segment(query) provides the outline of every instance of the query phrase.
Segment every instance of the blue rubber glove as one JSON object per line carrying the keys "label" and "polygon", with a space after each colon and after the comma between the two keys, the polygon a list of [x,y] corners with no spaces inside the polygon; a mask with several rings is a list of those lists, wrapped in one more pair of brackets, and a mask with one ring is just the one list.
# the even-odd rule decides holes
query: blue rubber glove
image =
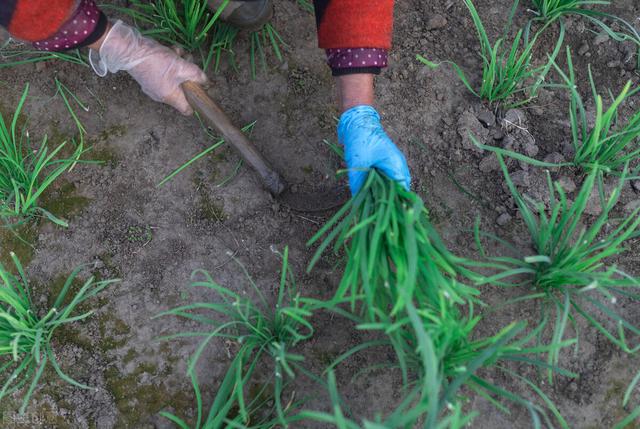
{"label": "blue rubber glove", "polygon": [[338,135],[339,141],[345,148],[345,160],[348,168],[349,182],[353,197],[359,192],[367,178],[368,169],[377,168],[390,178],[399,182],[409,191],[411,178],[405,157],[387,135],[380,122],[380,117],[376,110],[370,106],[362,105],[351,108],[343,113],[338,124]]}

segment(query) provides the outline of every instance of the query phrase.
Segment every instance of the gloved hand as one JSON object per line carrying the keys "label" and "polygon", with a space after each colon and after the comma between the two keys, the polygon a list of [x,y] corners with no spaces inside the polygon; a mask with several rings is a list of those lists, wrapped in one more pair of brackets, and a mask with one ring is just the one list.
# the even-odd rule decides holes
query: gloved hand
{"label": "gloved hand", "polygon": [[95,72],[101,77],[106,76],[107,72],[115,73],[121,70],[127,71],[140,85],[144,93],[154,100],[169,104],[185,115],[191,115],[193,111],[186,99],[180,84],[186,81],[192,81],[202,84],[207,83],[207,77],[199,67],[181,58],[177,53],[153,40],[142,36],[139,31],[117,20],[104,39],[98,54],[91,49],[89,58]]}
{"label": "gloved hand", "polygon": [[338,127],[338,134],[339,142],[345,146],[345,160],[348,168],[349,182],[353,197],[358,193],[364,184],[368,173],[367,169],[377,168],[390,178],[399,182],[408,190],[410,187],[411,177],[405,157],[387,135],[381,125],[379,113],[371,106],[361,105],[349,109],[342,114]]}

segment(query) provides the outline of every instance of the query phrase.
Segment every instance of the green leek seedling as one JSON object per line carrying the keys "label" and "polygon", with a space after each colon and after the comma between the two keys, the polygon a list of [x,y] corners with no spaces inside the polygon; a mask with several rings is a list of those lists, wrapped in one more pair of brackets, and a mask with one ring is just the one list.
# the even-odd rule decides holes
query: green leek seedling
{"label": "green leek seedling", "polygon": [[[280,425],[286,422],[288,409],[294,405],[281,402],[286,378],[293,379],[296,370],[304,371],[299,364],[303,356],[291,353],[291,347],[312,337],[315,330],[308,321],[312,314],[303,304],[288,266],[288,250],[285,249],[276,305],[271,304],[242,267],[256,297],[252,299],[249,295],[236,293],[216,283],[206,271],[194,271],[194,278],[202,277],[190,285],[195,288],[206,288],[217,294],[222,302],[201,302],[183,306],[161,313],[157,317],[170,315],[177,316],[198,322],[208,327],[205,331],[180,333],[162,338],[200,337],[204,338],[189,362],[188,371],[197,399],[197,428],[209,429],[225,427],[243,427],[251,421],[255,425],[255,412],[263,405],[264,391],[252,398],[246,397],[255,369],[267,356],[271,358],[273,387],[272,397],[274,403],[272,413],[265,413],[266,422],[274,418]],[[208,414],[204,416],[201,392],[196,374],[196,366],[204,350],[215,339],[227,339],[235,342],[239,348],[218,390]],[[163,411],[162,415],[182,428],[188,428],[187,422],[172,414]],[[212,316],[204,315],[201,311],[210,311]],[[265,387],[270,383],[264,382]]]}
{"label": "green leek seedling", "polygon": [[[117,11],[127,14],[133,18],[137,26],[141,27],[142,33],[163,43],[180,46],[191,53],[200,52],[202,59],[202,66],[205,70],[213,63],[214,72],[220,69],[222,54],[229,53],[233,69],[237,67],[234,46],[240,33],[239,29],[219,19],[229,0],[222,3],[215,12],[210,11],[207,0],[155,0],[150,4],[137,0],[132,0],[132,7],[112,7]],[[266,23],[263,27],[249,34],[250,42],[249,60],[251,76],[255,79],[259,62],[264,70],[267,66],[266,52],[269,45],[279,63],[283,61],[283,49],[286,45],[272,23]],[[308,9],[304,2],[300,2],[301,7]]]}
{"label": "green leek seedling", "polygon": [[361,191],[341,208],[315,235],[307,244],[312,245],[324,237],[309,265],[308,271],[311,271],[329,245],[335,241],[334,250],[345,249],[347,255],[345,272],[333,300],[335,304],[350,301],[352,312],[360,300],[364,302],[361,312],[367,314],[367,320],[374,321],[383,316],[390,310],[395,313],[403,309],[406,302],[413,299],[420,303],[437,301],[437,291],[442,291],[449,300],[461,304],[474,299],[480,292],[457,281],[458,273],[473,277],[473,272],[466,269],[462,259],[449,252],[428,219],[428,213],[421,198],[375,170],[371,170]]}
{"label": "green leek seedling", "polygon": [[598,92],[590,68],[588,74],[593,97],[596,105],[596,115],[594,125],[590,127],[584,102],[578,90],[570,49],[567,47],[567,60],[568,74],[564,73],[558,66],[554,64],[555,68],[566,83],[560,87],[568,89],[571,99],[569,112],[572,134],[572,143],[575,153],[573,161],[557,164],[539,161],[512,151],[482,144],[473,136],[469,136],[478,147],[520,160],[541,167],[552,167],[573,166],[578,167],[588,173],[596,166],[605,172],[620,175],[625,165],[636,162],[640,156],[640,110],[634,113],[622,121],[619,109],[624,102],[639,91],[640,87],[632,90],[632,82],[628,81],[617,97],[613,98],[609,106],[605,111],[603,98]]}
{"label": "green leek seedling", "polygon": [[62,143],[54,149],[50,151],[46,136],[37,148],[32,145],[29,132],[21,128],[19,124],[20,115],[28,94],[29,88],[28,83],[9,123],[0,114],[0,218],[6,223],[19,223],[28,218],[38,215],[42,215],[58,225],[67,226],[66,222],[58,218],[38,205],[39,199],[58,177],[73,167],[78,161],[83,152],[82,135],[83,129],[77,118],[71,109],[64,88],[57,80],[58,90],[79,128],[81,141],[75,148],[71,157],[64,159],[57,158],[68,142]]}
{"label": "green leek seedling", "polygon": [[[534,20],[530,21],[526,28],[525,32],[528,33],[533,21],[544,21],[547,25],[568,15],[574,15],[583,17],[600,28],[613,39],[619,42],[630,41],[636,45],[640,55],[640,34],[632,24],[621,18],[612,14],[590,8],[590,6],[607,6],[612,3],[607,0],[531,0],[533,4],[533,9],[537,16]],[[627,31],[615,31],[610,26],[605,23],[606,19],[616,22],[622,26]],[[637,67],[640,67],[640,57],[637,58]]]}
{"label": "green leek seedling", "polygon": [[66,52],[48,52],[35,50],[19,42],[14,43],[10,43],[0,48],[0,69],[46,61],[57,60],[63,61],[82,66],[89,67],[88,58],[77,49]]}
{"label": "green leek seedling", "polygon": [[438,416],[447,416],[446,409],[460,402],[459,391],[463,386],[486,398],[500,410],[509,413],[505,401],[525,407],[530,412],[533,422],[541,417],[552,427],[551,420],[543,408],[520,396],[492,383],[477,373],[482,368],[493,367],[509,378],[523,382],[541,398],[563,428],[568,426],[554,404],[534,382],[511,372],[504,364],[510,361],[525,362],[538,368],[571,377],[577,376],[554,365],[535,359],[532,355],[540,353],[554,353],[575,343],[573,339],[559,341],[551,345],[529,346],[543,328],[539,327],[522,336],[527,323],[521,322],[513,323],[491,336],[479,338],[474,329],[484,316],[474,314],[473,303],[465,313],[441,293],[439,303],[435,305],[422,305],[417,309],[410,303],[397,318],[390,317],[375,323],[369,323],[330,305],[325,305],[328,310],[347,317],[356,322],[359,330],[376,331],[386,335],[385,339],[373,340],[356,346],[337,358],[327,370],[332,369],[354,355],[366,349],[382,347],[393,347],[398,358],[397,364],[379,365],[386,367],[397,367],[402,370],[404,383],[407,389],[418,387],[424,396],[422,400],[428,402],[427,398],[440,398],[422,412],[434,426]]}
{"label": "green leek seedling", "polygon": [[[464,85],[475,95],[492,103],[496,102],[507,103],[512,107],[525,104],[537,95],[537,90],[544,82],[554,60],[560,51],[564,39],[565,29],[561,26],[559,36],[553,53],[547,63],[536,68],[532,64],[533,51],[538,38],[546,27],[542,29],[531,38],[524,37],[524,30],[519,30],[511,44],[507,46],[505,37],[499,38],[494,44],[490,42],[483,23],[474,5],[472,0],[463,0],[470,12],[480,41],[480,54],[483,63],[482,82],[479,88],[474,88],[464,71],[456,64],[450,61],[445,61],[441,63],[432,62],[418,54],[417,59],[430,68],[436,68],[443,64],[448,64],[452,66]],[[508,30],[519,1],[515,0],[509,19]],[[523,94],[527,97],[523,100],[513,101],[514,97]]]}
{"label": "green leek seedling", "polygon": [[[639,236],[640,208],[612,226],[611,213],[620,196],[626,175],[625,168],[618,185],[609,196],[605,196],[600,173],[596,168],[585,180],[573,203],[569,204],[563,188],[547,176],[550,199],[548,212],[544,202],[528,202],[517,190],[509,175],[502,156],[498,155],[507,183],[532,238],[534,253],[520,257],[492,257],[488,265],[498,270],[497,274],[485,278],[479,283],[526,288],[530,292],[511,301],[511,303],[539,301],[543,303],[539,327],[547,326],[553,311],[555,320],[551,345],[562,344],[569,322],[573,327],[578,340],[579,335],[576,317],[582,317],[613,343],[626,352],[635,352],[640,346],[629,346],[628,333],[640,339],[640,329],[618,312],[616,305],[619,299],[640,300],[640,280],[627,274],[614,265],[608,266],[607,260],[623,253],[626,240]],[[596,188],[598,193],[602,212],[590,226],[585,226],[585,210],[588,200]],[[556,365],[559,358],[559,348],[555,348],[548,356],[548,364]],[[481,233],[476,227],[476,242],[482,254],[486,255],[480,241]],[[496,236],[484,235],[499,240]]]}
{"label": "green leek seedling", "polygon": [[[620,422],[615,425],[613,429],[623,429],[628,427],[635,421],[640,417],[640,406],[637,406],[631,413]],[[630,384],[626,390],[624,395],[623,400],[622,406],[626,408],[629,404],[633,391],[637,388],[640,381],[640,371],[635,376]]]}
{"label": "green leek seedling", "polygon": [[585,11],[585,6],[600,5],[609,5],[611,1],[603,0],[531,0],[536,14],[542,19],[546,21],[552,21],[557,19],[562,16],[566,15],[579,13]]}
{"label": "green leek seedling", "polygon": [[89,387],[76,381],[63,372],[54,353],[51,343],[56,330],[62,326],[85,319],[91,315],[93,311],[77,314],[78,307],[117,280],[97,281],[92,277],[88,279],[67,305],[66,303],[72,285],[81,271],[82,267],[75,270],[66,281],[51,309],[45,313],[40,313],[35,307],[24,270],[15,254],[11,253],[18,275],[12,274],[0,263],[0,400],[23,387],[27,387],[22,400],[21,413],[25,410],[49,362],[61,379],[77,387],[88,389]]}

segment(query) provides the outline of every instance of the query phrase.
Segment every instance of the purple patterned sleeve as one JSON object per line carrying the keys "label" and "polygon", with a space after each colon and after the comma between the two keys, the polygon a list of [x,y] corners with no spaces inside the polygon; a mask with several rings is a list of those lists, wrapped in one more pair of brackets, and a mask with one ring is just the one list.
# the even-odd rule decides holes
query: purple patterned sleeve
{"label": "purple patterned sleeve", "polygon": [[97,6],[94,0],[81,0],[76,11],[71,17],[60,29],[56,34],[45,40],[34,42],[33,45],[37,50],[50,51],[63,51],[87,45],[96,41],[106,32],[107,22],[106,17]]}
{"label": "purple patterned sleeve", "polygon": [[328,64],[332,69],[335,76],[347,74],[360,73],[373,73],[378,74],[382,68],[387,66],[388,58],[388,53],[386,49],[378,48],[341,48],[337,49],[327,49],[326,51]]}

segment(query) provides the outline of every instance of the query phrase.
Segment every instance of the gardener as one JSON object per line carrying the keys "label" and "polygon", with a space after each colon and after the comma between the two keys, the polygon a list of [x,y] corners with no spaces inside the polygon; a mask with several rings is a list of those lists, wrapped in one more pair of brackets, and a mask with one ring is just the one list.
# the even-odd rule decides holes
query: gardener
{"label": "gardener", "polygon": [[[410,174],[404,157],[382,128],[379,115],[372,106],[374,101],[374,78],[387,64],[387,50],[390,46],[394,0],[315,0],[319,46],[324,48],[338,88],[341,116],[338,128],[339,141],[344,145],[351,189],[354,195],[360,189],[366,177],[366,168],[376,167],[408,188],[410,184]],[[0,25],[6,27],[15,38],[30,42],[36,49],[46,51],[62,51],[86,46],[90,48],[90,59],[94,69],[100,76],[125,70],[140,84],[143,91],[153,99],[170,105],[188,116],[192,111],[180,87],[180,83],[189,80],[204,84],[208,79],[198,67],[182,59],[172,50],[144,37],[136,30],[119,21],[111,22],[97,7],[94,0],[0,0]],[[272,12],[272,0],[242,0],[229,2],[222,18],[240,27],[255,28],[270,19]],[[213,7],[218,6],[223,0],[209,0]]]}

